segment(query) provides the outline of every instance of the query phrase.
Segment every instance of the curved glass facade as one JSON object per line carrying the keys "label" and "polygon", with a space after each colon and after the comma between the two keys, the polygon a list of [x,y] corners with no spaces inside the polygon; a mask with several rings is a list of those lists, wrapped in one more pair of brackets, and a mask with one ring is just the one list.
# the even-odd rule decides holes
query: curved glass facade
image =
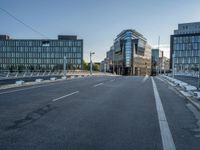
{"label": "curved glass facade", "polygon": [[125,55],[124,57],[125,59],[125,67],[131,67],[132,59],[132,41],[131,37],[128,37],[126,41],[125,48],[125,53],[124,51]]}
{"label": "curved glass facade", "polygon": [[141,75],[150,74],[151,70],[151,48],[148,47],[146,39],[139,33],[137,31],[133,30],[129,29],[131,30],[125,30],[120,33],[115,40],[114,46],[115,52],[115,72],[119,73],[117,74],[130,75]]}

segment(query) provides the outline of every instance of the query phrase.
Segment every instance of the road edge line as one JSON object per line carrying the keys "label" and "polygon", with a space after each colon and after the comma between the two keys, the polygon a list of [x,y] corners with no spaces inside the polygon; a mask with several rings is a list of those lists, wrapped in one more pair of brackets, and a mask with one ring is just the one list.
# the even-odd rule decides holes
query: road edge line
{"label": "road edge line", "polygon": [[168,123],[166,117],[163,107],[162,102],[160,98],[160,96],[158,92],[156,84],[153,78],[154,77],[151,77],[152,83],[154,94],[156,104],[156,108],[157,112],[159,125],[160,129],[161,138],[162,138],[163,149],[166,150],[176,150],[176,149],[173,139]]}

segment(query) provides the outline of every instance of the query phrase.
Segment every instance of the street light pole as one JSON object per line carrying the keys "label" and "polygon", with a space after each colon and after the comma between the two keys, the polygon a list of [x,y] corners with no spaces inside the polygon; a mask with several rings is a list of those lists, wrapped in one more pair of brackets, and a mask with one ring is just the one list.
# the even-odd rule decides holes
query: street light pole
{"label": "street light pole", "polygon": [[90,75],[92,75],[92,55],[96,53],[92,52],[90,52]]}

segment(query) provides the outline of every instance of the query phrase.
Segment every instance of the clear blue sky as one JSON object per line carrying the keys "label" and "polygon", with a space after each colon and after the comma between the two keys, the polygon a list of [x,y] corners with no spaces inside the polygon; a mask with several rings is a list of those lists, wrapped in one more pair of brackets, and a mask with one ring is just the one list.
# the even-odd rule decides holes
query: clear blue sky
{"label": "clear blue sky", "polygon": [[[76,34],[80,38],[84,39],[84,58],[87,62],[89,59],[89,51],[92,50],[97,53],[94,57],[95,61],[100,61],[104,59],[107,51],[113,43],[113,38],[124,29],[135,29],[146,37],[151,45],[156,46],[159,35],[161,38],[161,44],[163,44],[167,56],[168,54],[166,47],[168,47],[170,40],[170,35],[177,26],[178,23],[193,22],[200,22],[200,0],[0,0],[0,7],[5,9],[26,23],[44,34],[50,38],[57,38],[57,34]],[[6,34],[10,35],[14,38],[42,38],[42,37],[11,18],[0,10],[0,34]]]}

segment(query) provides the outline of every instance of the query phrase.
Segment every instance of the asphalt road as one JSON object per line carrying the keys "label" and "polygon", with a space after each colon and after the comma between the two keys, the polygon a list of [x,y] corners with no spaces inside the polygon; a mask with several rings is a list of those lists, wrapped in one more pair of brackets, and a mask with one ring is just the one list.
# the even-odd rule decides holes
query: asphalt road
{"label": "asphalt road", "polygon": [[48,84],[39,86],[25,87],[0,91],[0,149],[3,150],[93,150],[156,150],[169,149],[169,146],[174,144],[174,148],[178,150],[199,150],[200,146],[200,132],[198,130],[198,111],[192,105],[187,103],[187,100],[171,87],[155,77],[153,79],[141,77],[124,77],[118,76],[108,77],[93,77],[81,78]]}

